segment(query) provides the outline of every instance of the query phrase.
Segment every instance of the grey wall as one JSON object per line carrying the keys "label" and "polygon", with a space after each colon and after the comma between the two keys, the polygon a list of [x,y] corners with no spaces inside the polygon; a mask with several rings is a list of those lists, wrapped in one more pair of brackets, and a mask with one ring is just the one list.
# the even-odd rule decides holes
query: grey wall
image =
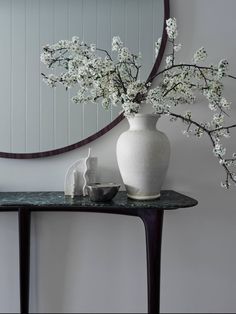
{"label": "grey wall", "polygon": [[[141,223],[134,218],[89,214],[52,214],[38,213],[33,216],[32,231],[31,312],[146,312],[146,287],[144,229]],[[199,200],[199,205],[195,208],[166,213],[164,223],[162,265],[161,312],[197,313],[236,312],[235,292],[236,288],[236,227],[235,190],[224,192],[219,185],[223,173],[213,157],[206,139],[196,143],[181,136],[181,125],[169,124],[167,120],[162,120],[159,127],[169,135],[172,146],[172,154],[170,166],[165,186],[187,194]],[[180,41],[183,43],[182,60],[191,59],[193,51],[203,45],[207,48],[212,61],[228,56],[232,69],[232,73],[236,73],[235,13],[236,5],[235,0],[171,0],[171,14],[179,20]],[[86,154],[87,146],[79,150],[56,157],[37,160],[0,160],[0,189],[5,191],[10,190],[63,190],[63,180],[66,169],[70,163]],[[15,214],[2,214],[0,220],[0,312],[16,312],[19,308],[18,289],[17,218]],[[100,164],[100,178],[104,180],[120,181],[115,158],[115,146],[118,135],[128,127],[125,121],[109,133],[92,144],[93,154],[98,156]],[[228,95],[234,102],[236,82],[230,82],[227,86]],[[235,136],[231,140],[232,146],[236,147]],[[231,113],[236,117],[235,108]]]}

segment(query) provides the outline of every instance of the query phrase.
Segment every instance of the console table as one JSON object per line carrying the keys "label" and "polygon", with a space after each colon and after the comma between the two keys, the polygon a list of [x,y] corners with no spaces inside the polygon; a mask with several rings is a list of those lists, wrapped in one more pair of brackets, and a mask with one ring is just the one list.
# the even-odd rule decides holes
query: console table
{"label": "console table", "polygon": [[163,215],[165,210],[171,210],[180,208],[191,207],[197,205],[197,201],[177,192],[168,190],[161,192],[161,198],[157,200],[147,201],[136,201],[128,199],[125,192],[119,192],[111,202],[98,203],[92,202],[87,198],[79,197],[73,198],[65,196],[63,192],[0,192],[0,212],[18,212],[19,238],[20,300],[20,314],[29,314],[29,291],[30,239],[30,224],[31,212],[38,212],[42,211],[55,212],[90,212],[136,216],[143,221],[145,227],[147,258],[147,277],[148,299],[148,313],[159,313],[160,305],[160,280],[161,258],[161,246]]}

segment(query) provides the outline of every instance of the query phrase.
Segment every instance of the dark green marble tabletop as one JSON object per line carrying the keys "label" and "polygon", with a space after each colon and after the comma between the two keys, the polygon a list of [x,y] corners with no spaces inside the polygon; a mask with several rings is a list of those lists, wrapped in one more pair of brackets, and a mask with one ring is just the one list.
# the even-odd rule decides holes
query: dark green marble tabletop
{"label": "dark green marble tabletop", "polygon": [[78,197],[72,198],[69,196],[65,196],[63,192],[0,192],[0,211],[15,211],[19,208],[29,208],[33,211],[49,211],[76,210],[83,211],[83,209],[90,209],[93,211],[104,209],[144,209],[161,209],[168,210],[180,208],[191,207],[197,205],[197,201],[189,197],[171,190],[162,190],[160,199],[145,201],[136,201],[127,198],[127,192],[121,191],[114,197],[112,201],[106,202],[91,202],[88,197]]}

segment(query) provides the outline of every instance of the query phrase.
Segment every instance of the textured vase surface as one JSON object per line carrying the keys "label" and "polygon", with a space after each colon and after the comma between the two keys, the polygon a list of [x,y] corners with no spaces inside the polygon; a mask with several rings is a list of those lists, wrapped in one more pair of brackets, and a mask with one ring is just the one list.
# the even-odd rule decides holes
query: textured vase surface
{"label": "textured vase surface", "polygon": [[121,134],[117,142],[117,159],[120,172],[127,191],[128,197],[139,200],[145,200],[154,199],[160,197],[160,190],[166,175],[169,163],[170,151],[170,144],[168,138],[164,133],[157,130],[156,126],[159,116],[150,114],[136,114],[134,117],[128,118],[130,129]]}

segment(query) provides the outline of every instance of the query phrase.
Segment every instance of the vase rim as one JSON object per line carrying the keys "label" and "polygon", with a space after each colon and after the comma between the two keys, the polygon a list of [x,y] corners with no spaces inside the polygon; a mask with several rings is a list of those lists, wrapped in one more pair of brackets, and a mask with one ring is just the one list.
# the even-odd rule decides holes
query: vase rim
{"label": "vase rim", "polygon": [[160,114],[148,113],[137,113],[133,116],[127,117],[129,121],[132,121],[134,119],[145,118],[143,119],[148,118],[146,119],[150,118],[154,118],[158,120],[159,119],[161,115]]}
{"label": "vase rim", "polygon": [[136,117],[142,117],[149,116],[160,117],[160,114],[150,113],[137,113],[133,116]]}

